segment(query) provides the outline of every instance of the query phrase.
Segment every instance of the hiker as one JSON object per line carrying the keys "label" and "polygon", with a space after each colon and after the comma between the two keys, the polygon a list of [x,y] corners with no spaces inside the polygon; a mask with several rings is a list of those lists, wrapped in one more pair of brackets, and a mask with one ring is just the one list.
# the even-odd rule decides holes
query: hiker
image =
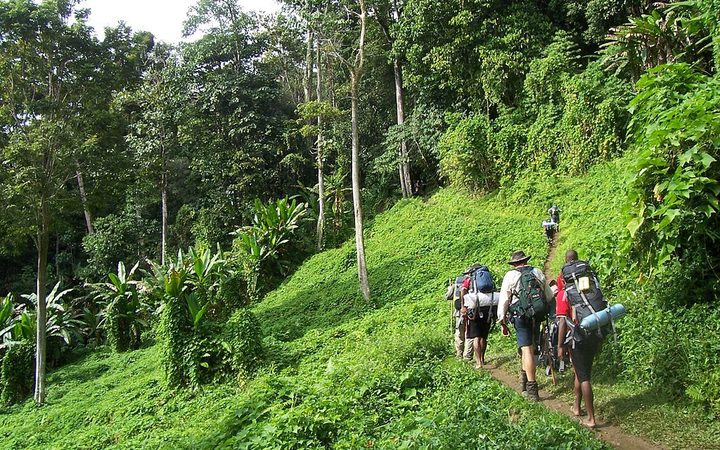
{"label": "hiker", "polygon": [[557,230],[557,224],[552,218],[549,220],[544,220],[542,224],[543,227],[545,232],[548,243],[552,243],[555,234]]}
{"label": "hiker", "polygon": [[535,352],[540,341],[540,327],[543,320],[547,317],[549,300],[553,295],[542,271],[527,264],[531,257],[525,255],[524,251],[515,251],[509,263],[514,268],[507,272],[503,279],[498,306],[498,317],[502,327],[504,336],[508,334],[506,314],[510,316],[516,332],[517,345],[521,354],[522,366],[520,373],[521,392],[533,401],[539,401],[538,386],[536,379],[536,367]]}
{"label": "hiker", "polygon": [[[568,328],[572,329],[573,338],[570,347],[570,355],[575,374],[574,387],[574,404],[571,409],[574,415],[578,417],[582,416],[580,400],[584,400],[587,415],[587,419],[584,424],[593,429],[596,425],[594,410],[594,400],[591,379],[592,364],[595,356],[601,348],[603,337],[603,331],[589,332],[583,330],[577,325],[584,316],[603,309],[608,305],[602,297],[597,279],[587,263],[578,259],[578,253],[574,250],[568,250],[565,255],[565,263],[557,280],[559,292],[556,302],[556,315],[558,316],[559,336],[566,336]],[[578,288],[579,281],[583,276],[594,279],[589,281],[595,286],[584,289]],[[560,338],[558,344],[558,353],[563,357],[565,350]]]}
{"label": "hiker", "polygon": [[456,277],[455,283],[451,283],[446,294],[446,300],[454,300],[453,316],[454,322],[454,330],[456,357],[468,361],[471,359],[473,351],[473,340],[466,338],[467,325],[468,321],[467,317],[462,315],[461,311],[462,307],[461,288],[467,276]]}
{"label": "hiker", "polygon": [[560,221],[560,215],[561,209],[555,204],[553,204],[548,210],[552,223],[553,221],[556,225],[559,225]]}
{"label": "hiker", "polygon": [[487,339],[496,314],[496,308],[498,296],[495,292],[495,285],[490,272],[486,266],[477,264],[464,271],[465,277],[460,292],[462,308],[461,315],[466,318],[466,338],[472,341],[475,357],[475,368],[481,368],[486,364],[485,356],[487,345]]}

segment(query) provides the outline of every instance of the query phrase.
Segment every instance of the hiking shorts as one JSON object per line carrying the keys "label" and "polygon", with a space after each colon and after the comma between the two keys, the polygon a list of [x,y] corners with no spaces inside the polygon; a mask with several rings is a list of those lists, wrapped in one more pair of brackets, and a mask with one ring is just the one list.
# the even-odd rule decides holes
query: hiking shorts
{"label": "hiking shorts", "polygon": [[471,339],[479,337],[480,338],[487,339],[491,325],[491,323],[486,316],[478,319],[469,321],[467,331],[467,338]]}
{"label": "hiking shorts", "polygon": [[593,362],[595,356],[599,350],[602,339],[597,334],[590,334],[581,341],[575,342],[574,349],[571,345],[570,352],[573,366],[577,377],[580,382],[590,381]]}
{"label": "hiking shorts", "polygon": [[534,321],[534,326],[532,320],[528,320],[521,317],[515,317],[512,319],[516,334],[518,347],[537,346],[540,342],[540,329],[541,321],[537,320]]}

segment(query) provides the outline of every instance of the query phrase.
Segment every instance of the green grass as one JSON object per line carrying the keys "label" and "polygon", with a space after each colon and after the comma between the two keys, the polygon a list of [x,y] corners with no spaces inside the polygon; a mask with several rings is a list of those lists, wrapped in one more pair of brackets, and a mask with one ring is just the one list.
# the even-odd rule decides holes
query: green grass
{"label": "green grass", "polygon": [[27,402],[0,412],[0,447],[5,448],[349,448],[605,448],[586,431],[565,416],[546,412],[542,406],[530,404],[488,376],[450,358],[450,305],[441,298],[448,280],[474,261],[489,264],[499,276],[507,268],[505,262],[513,250],[523,249],[542,261],[546,249],[539,224],[543,214],[530,207],[507,207],[502,197],[471,198],[451,190],[442,190],[426,202],[418,199],[403,202],[376,218],[368,230],[367,249],[373,304],[365,305],[358,291],[353,243],[313,257],[254,309],[264,328],[269,360],[256,378],[245,383],[207,386],[196,392],[166,390],[157,346],[122,355],[98,352],[77,363],[50,374],[48,404],[40,409]]}
{"label": "green grass", "polygon": [[[373,304],[364,304],[358,289],[353,242],[315,256],[253,309],[264,329],[268,360],[256,377],[248,382],[207,386],[195,392],[165,388],[158,346],[120,355],[100,351],[50,374],[48,404],[40,409],[29,402],[0,411],[0,448],[279,448],[606,448],[574,421],[528,402],[484,374],[452,359],[450,304],[441,299],[448,280],[476,261],[489,265],[500,281],[511,251],[521,249],[534,256],[532,262],[541,266],[547,250],[540,224],[550,203],[556,201],[563,209],[560,251],[550,266],[557,272],[564,250],[573,246],[590,259],[610,286],[628,283],[621,273],[611,260],[622,233],[622,207],[628,176],[627,161],[621,160],[595,167],[585,178],[531,178],[493,195],[475,198],[446,188],[427,200],[405,200],[376,218],[367,229],[367,252]],[[670,398],[658,387],[618,379],[611,353],[619,347],[607,345],[595,382],[598,416],[669,448],[720,448],[718,426],[708,414],[681,399]],[[497,332],[491,336],[492,357],[513,361],[513,339],[501,339]],[[544,386],[549,392],[570,401],[569,374],[555,388]],[[611,294],[612,300],[633,290],[619,285]]]}
{"label": "green grass", "polygon": [[[705,409],[691,403],[687,398],[671,395],[664,386],[639,382],[624,375],[630,371],[646,370],[631,366],[636,359],[629,358],[627,340],[637,335],[622,332],[629,327],[662,327],[662,323],[658,323],[643,315],[644,308],[658,308],[647,295],[662,295],[644,290],[635,278],[628,275],[623,255],[626,192],[631,177],[632,160],[632,155],[593,167],[584,177],[525,180],[517,185],[506,197],[506,204],[521,204],[525,207],[538,209],[555,200],[562,208],[561,229],[556,256],[550,265],[553,274],[558,274],[563,263],[564,252],[571,248],[578,250],[581,258],[588,259],[599,274],[609,301],[624,303],[630,314],[617,324],[619,339],[617,344],[611,337],[606,343],[594,370],[595,405],[600,421],[608,420],[627,431],[669,448],[706,449],[720,449],[720,423]],[[547,379],[541,379],[548,393],[566,400],[569,405],[572,400],[572,372],[560,378],[558,386],[553,388]],[[491,337],[491,357],[507,357],[515,352],[512,343],[502,339],[499,335]],[[704,324],[698,322],[692,332],[697,333],[695,351],[706,343],[699,337],[708,335]],[[683,351],[678,345],[677,354],[656,352],[654,360],[680,358]],[[672,330],[665,333],[659,329],[660,339],[671,344],[682,336],[674,336]],[[664,315],[671,320],[681,320],[678,310],[670,310],[653,314]],[[657,341],[639,343],[650,348],[650,354]]]}

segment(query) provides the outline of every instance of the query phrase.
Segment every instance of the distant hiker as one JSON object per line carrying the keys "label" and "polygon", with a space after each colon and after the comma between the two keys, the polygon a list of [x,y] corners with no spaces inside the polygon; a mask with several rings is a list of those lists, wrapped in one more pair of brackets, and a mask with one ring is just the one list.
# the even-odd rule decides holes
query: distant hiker
{"label": "distant hiker", "polygon": [[503,334],[507,334],[507,322],[506,313],[510,313],[511,320],[516,331],[517,343],[522,359],[522,367],[520,373],[521,392],[533,401],[539,401],[538,386],[535,375],[536,370],[535,351],[540,340],[539,334],[541,322],[546,319],[549,309],[548,302],[553,295],[542,271],[527,264],[531,257],[520,251],[515,251],[508,263],[514,268],[505,274],[503,279],[498,308],[498,316],[503,329]]}
{"label": "distant hiker", "polygon": [[473,339],[466,338],[467,325],[468,319],[461,314],[462,304],[461,292],[462,286],[467,276],[456,277],[455,282],[450,284],[445,299],[454,301],[454,306],[453,311],[455,346],[457,358],[461,358],[468,361],[471,359],[473,351]]}
{"label": "distant hiker", "polygon": [[557,225],[559,225],[560,221],[560,215],[561,209],[555,204],[554,204],[549,208],[548,212],[550,216],[552,222],[553,222]]}
{"label": "distant hiker", "polygon": [[557,223],[551,219],[543,221],[542,225],[544,229],[548,243],[551,243],[557,230]]}
{"label": "distant hiker", "polygon": [[[596,425],[594,411],[594,401],[591,383],[591,374],[593,361],[595,356],[601,347],[603,336],[609,330],[586,331],[578,325],[583,318],[607,307],[607,303],[604,299],[596,276],[587,262],[579,260],[576,250],[567,250],[565,257],[565,263],[557,280],[559,287],[559,294],[556,300],[556,314],[559,319],[559,336],[565,336],[569,327],[572,331],[572,345],[570,345],[570,353],[575,375],[574,387],[575,399],[572,411],[575,416],[581,416],[581,400],[584,399],[588,419],[583,423],[593,429]],[[561,356],[565,350],[559,339],[558,344],[558,352]]]}
{"label": "distant hiker", "polygon": [[464,272],[465,277],[461,288],[460,295],[462,303],[461,314],[467,320],[466,338],[472,340],[475,354],[476,369],[484,366],[486,362],[485,357],[488,335],[497,313],[498,296],[495,292],[495,286],[492,275],[486,266],[476,264]]}

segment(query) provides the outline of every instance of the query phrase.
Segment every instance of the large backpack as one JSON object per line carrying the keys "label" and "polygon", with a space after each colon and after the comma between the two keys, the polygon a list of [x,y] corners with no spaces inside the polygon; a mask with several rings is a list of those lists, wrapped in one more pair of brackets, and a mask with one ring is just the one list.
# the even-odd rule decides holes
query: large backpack
{"label": "large backpack", "polygon": [[[565,290],[569,303],[574,307],[577,323],[580,323],[586,317],[607,308],[608,304],[602,293],[598,279],[594,272],[587,261],[576,260],[566,264],[562,267],[562,274],[565,284]],[[579,341],[589,333],[578,326],[575,329],[575,339]],[[605,329],[601,329],[594,332],[602,336],[608,333],[607,326]]]}
{"label": "large backpack", "polygon": [[491,293],[496,290],[492,275],[487,266],[481,265],[474,267],[472,272],[469,274],[472,280],[470,288],[470,292]]}
{"label": "large backpack", "polygon": [[515,294],[518,298],[517,302],[511,304],[510,310],[514,315],[530,320],[540,321],[545,319],[549,311],[548,299],[546,298],[544,286],[533,273],[534,268],[530,266],[525,266],[517,269],[520,273],[520,277]]}
{"label": "large backpack", "polygon": [[462,306],[460,296],[461,289],[465,278],[464,275],[456,278],[454,285],[453,295],[452,299],[454,300],[454,305],[456,310],[459,311]]}

